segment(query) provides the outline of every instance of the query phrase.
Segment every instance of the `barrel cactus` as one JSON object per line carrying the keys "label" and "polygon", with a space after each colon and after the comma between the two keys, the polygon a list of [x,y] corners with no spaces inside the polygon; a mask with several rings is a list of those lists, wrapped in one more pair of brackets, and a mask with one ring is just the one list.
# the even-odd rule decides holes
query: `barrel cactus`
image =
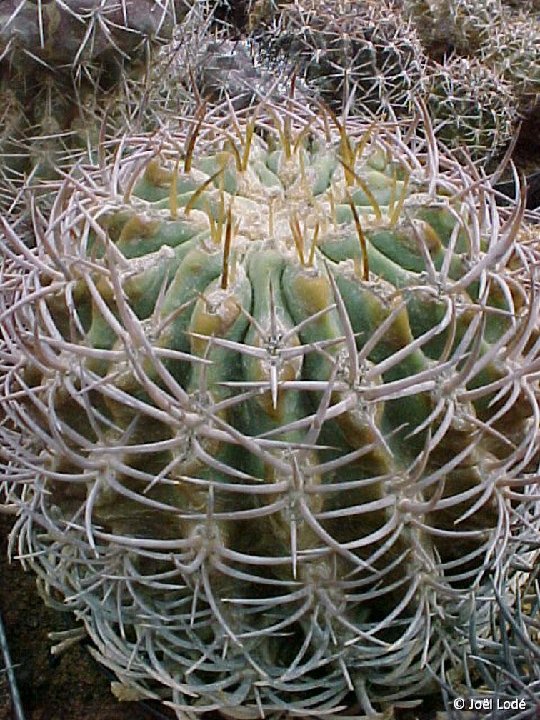
{"label": "barrel cactus", "polygon": [[423,79],[427,104],[431,112],[438,138],[449,147],[456,149],[464,147],[472,159],[485,166],[503,154],[512,137],[517,118],[514,96],[508,83],[493,71],[476,59],[456,57],[441,64],[435,63],[431,64]]}
{"label": "barrel cactus", "polygon": [[522,12],[504,22],[495,25],[490,35],[490,40],[484,44],[480,51],[479,56],[484,63],[493,68],[509,82],[516,97],[516,102],[523,115],[533,108],[538,99],[540,92],[540,18],[532,12]]}
{"label": "barrel cactus", "polygon": [[354,703],[364,714],[432,692],[438,680],[471,682],[466,657],[493,653],[492,616],[498,601],[510,617],[538,540],[540,520],[535,484],[538,470],[538,252],[532,243],[520,242],[521,209],[498,210],[488,185],[440,153],[429,130],[426,141],[403,138],[396,129],[340,122],[328,114],[302,123],[299,115],[260,111],[259,118],[206,120],[202,111],[178,131],[123,138],[110,164],[77,168],[63,182],[47,217],[34,207],[34,237],[24,238],[3,220],[1,317],[2,493],[19,511],[11,546],[39,575],[50,602],[74,611],[95,643],[97,657],[117,674],[126,696],[157,697],[187,718],[214,708],[238,718],[327,714]]}
{"label": "barrel cactus", "polygon": [[288,63],[322,99],[336,111],[345,109],[356,114],[397,115],[409,112],[422,73],[424,58],[418,37],[408,21],[387,2],[380,3],[346,0],[336,3],[325,0],[310,0],[304,3],[297,0],[283,6],[276,12],[271,30],[259,34],[262,42],[268,46],[270,55]]}
{"label": "barrel cactus", "polygon": [[112,63],[122,64],[124,60],[143,55],[149,43],[170,38],[175,24],[188,12],[190,4],[185,0],[89,0],[4,0],[0,9],[0,57],[6,64],[4,69],[19,73],[30,80],[31,73],[41,66],[55,69],[67,68],[83,75],[90,67],[108,66]]}
{"label": "barrel cactus", "polygon": [[413,19],[416,28],[428,53],[437,59],[452,52],[462,55],[472,55],[478,51],[480,47],[489,42],[492,26],[503,19],[504,13],[501,0],[403,0],[403,7],[405,14]]}

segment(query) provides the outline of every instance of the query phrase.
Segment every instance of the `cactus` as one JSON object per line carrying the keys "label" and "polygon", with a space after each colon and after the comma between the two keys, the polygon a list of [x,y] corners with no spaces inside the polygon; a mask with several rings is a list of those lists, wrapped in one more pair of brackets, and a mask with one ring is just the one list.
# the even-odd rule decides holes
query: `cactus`
{"label": "cactus", "polygon": [[437,133],[437,137],[449,147],[456,149],[465,147],[471,158],[485,166],[498,157],[511,140],[516,119],[515,100],[509,84],[477,60],[457,57],[442,64],[435,63],[430,66],[423,79],[427,101]]}
{"label": "cactus", "polygon": [[189,8],[189,4],[183,0],[167,0],[158,3],[152,0],[42,0],[4,0],[0,9],[0,57],[4,62],[4,69],[30,81],[35,68],[68,69],[76,75],[81,75],[98,66],[111,70],[113,65],[122,67],[125,60],[144,56],[150,43],[170,38],[175,23],[184,16]]}
{"label": "cactus", "polygon": [[257,104],[263,98],[278,101],[288,94],[289,88],[285,82],[279,82],[279,76],[263,62],[259,63],[252,50],[251,43],[244,41],[232,41],[221,38],[203,44],[196,63],[197,73],[196,78],[200,93],[208,100],[218,103],[228,99],[234,104],[235,110]]}
{"label": "cactus", "polygon": [[513,89],[520,110],[524,115],[533,107],[540,93],[540,21],[528,13],[521,13],[503,23],[497,24],[492,30],[489,42],[482,47],[479,57],[485,64],[493,68],[506,79]]}
{"label": "cactus", "polygon": [[58,177],[59,172],[67,172],[77,163],[96,156],[101,126],[106,124],[108,136],[112,139],[121,127],[125,127],[127,102],[115,102],[115,111],[106,114],[107,102],[97,102],[95,93],[80,94],[77,100],[63,94],[55,79],[50,75],[46,75],[30,106],[8,85],[0,84],[0,100],[4,108],[0,121],[0,210],[8,215],[17,215],[24,211],[25,204],[21,201],[27,188],[40,184],[44,192],[48,181]]}
{"label": "cactus", "polygon": [[[495,695],[507,698],[506,703],[501,703],[502,708],[506,704],[507,712],[500,715],[511,720],[520,716],[529,720],[535,720],[540,710],[540,634],[538,629],[540,621],[540,599],[538,593],[540,565],[533,559],[531,565],[522,565],[527,571],[527,579],[521,584],[516,583],[501,593],[497,592],[496,602],[493,606],[491,620],[493,635],[490,646],[477,654],[474,642],[472,648],[473,654],[471,668],[482,677],[482,685]],[[523,528],[523,550],[528,544],[527,531]],[[514,604],[515,610],[512,614],[507,613],[509,600]],[[471,637],[475,636],[471,623]]]}
{"label": "cactus", "polygon": [[517,11],[521,11],[525,10],[529,12],[536,12],[540,11],[540,0],[502,0],[503,4],[510,6],[512,9],[516,9]]}
{"label": "cactus", "polygon": [[0,173],[0,210],[7,211],[16,195],[15,187],[23,172],[25,163],[24,157],[25,153],[19,146],[20,141],[24,138],[28,131],[28,124],[23,107],[13,90],[0,82],[0,101],[1,105],[0,116],[0,157],[2,164],[2,169]]}
{"label": "cactus", "polygon": [[106,109],[116,105],[118,124],[125,125],[126,115],[123,109],[131,100],[124,94],[131,77],[141,77],[149,67],[154,48],[171,38],[176,23],[186,15],[191,4],[184,0],[38,0],[4,0],[0,5],[0,98],[13,94],[24,115],[21,126],[26,126],[26,132],[16,127],[14,136],[10,135],[12,122],[1,133],[7,137],[0,147],[2,161],[1,193],[6,195],[14,182],[15,195],[24,183],[24,177],[47,179],[53,178],[59,167],[65,170],[94,147]]}
{"label": "cactus", "polygon": [[248,7],[246,22],[247,31],[256,32],[263,27],[269,27],[272,23],[280,7],[287,3],[282,0],[253,0]]}
{"label": "cactus", "polygon": [[425,115],[426,140],[404,139],[398,130],[356,122],[260,111],[257,119],[189,117],[182,130],[123,138],[112,161],[65,177],[48,217],[34,207],[35,239],[31,249],[3,219],[1,317],[2,495],[20,511],[11,544],[42,579],[50,602],[76,612],[96,645],[98,658],[115,672],[129,694],[163,699],[185,718],[216,709],[237,718],[325,714],[356,702],[362,712],[422,696],[455,675],[470,679],[463,658],[494,650],[492,615],[500,600],[506,617],[514,611],[506,587],[524,582],[540,528],[536,490],[538,459],[538,249],[519,239],[522,208],[496,209],[489,186],[438,150]]}
{"label": "cactus", "polygon": [[491,29],[503,16],[502,0],[403,0],[403,9],[405,14],[412,19],[428,54],[436,60],[441,60],[444,56],[454,52],[460,55],[473,55],[489,40]]}
{"label": "cactus", "polygon": [[310,0],[304,3],[297,0],[276,11],[272,30],[259,33],[262,42],[268,46],[270,56],[284,58],[330,107],[337,111],[344,109],[358,114],[395,115],[410,111],[422,72],[424,59],[418,38],[408,22],[387,3],[367,3],[356,0],[345,0],[337,4],[323,0]]}
{"label": "cactus", "polygon": [[438,60],[451,53],[475,58],[489,67],[497,74],[505,78],[512,86],[517,97],[520,109],[524,112],[533,103],[540,90],[540,26],[536,1],[519,3],[518,9],[508,7],[499,0],[404,0],[403,10],[407,16],[411,17],[428,53]]}

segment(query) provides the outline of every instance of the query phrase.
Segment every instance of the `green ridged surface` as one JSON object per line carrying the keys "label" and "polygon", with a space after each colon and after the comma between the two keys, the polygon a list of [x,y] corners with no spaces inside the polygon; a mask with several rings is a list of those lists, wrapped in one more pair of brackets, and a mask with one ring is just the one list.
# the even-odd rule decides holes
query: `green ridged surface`
{"label": "green ridged surface", "polygon": [[518,575],[510,561],[531,552],[525,534],[539,535],[533,484],[538,460],[536,363],[538,294],[530,291],[538,251],[526,243],[518,246],[519,213],[496,213],[487,189],[446,157],[437,165],[435,147],[407,145],[397,133],[353,125],[340,131],[329,117],[308,127],[265,119],[264,139],[233,117],[215,129],[194,118],[186,133],[126,139],[113,164],[65,181],[45,226],[37,221],[36,250],[21,252],[15,231],[6,229],[2,400],[7,418],[3,431],[8,496],[21,508],[16,532],[20,551],[46,582],[51,600],[60,599],[82,619],[104,661],[131,690],[171,702],[182,718],[215,708],[238,717],[278,716],[285,712],[320,715],[350,704],[353,692],[361,712],[435,691],[435,677],[464,677],[464,659],[474,652],[469,640],[470,617],[475,619],[477,654],[493,658],[490,619],[496,591],[506,592]]}

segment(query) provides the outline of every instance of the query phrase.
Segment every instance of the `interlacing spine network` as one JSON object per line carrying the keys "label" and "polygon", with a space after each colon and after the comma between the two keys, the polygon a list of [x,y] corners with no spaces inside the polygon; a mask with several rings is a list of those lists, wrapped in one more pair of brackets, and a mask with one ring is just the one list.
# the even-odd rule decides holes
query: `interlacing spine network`
{"label": "interlacing spine network", "polygon": [[[533,640],[538,613],[538,583],[527,576],[539,543],[538,474],[539,259],[537,246],[521,235],[523,202],[501,211],[487,182],[440,151],[424,113],[425,141],[382,126],[340,121],[327,110],[302,123],[291,110],[207,120],[203,109],[179,131],[123,138],[109,163],[80,167],[62,181],[48,217],[31,199],[35,246],[31,247],[3,220],[1,317],[3,493],[21,511],[12,536],[12,550],[38,573],[50,602],[74,610],[96,645],[96,656],[141,696],[158,697],[189,717],[216,709],[241,718],[291,713],[321,716],[348,706],[353,691],[361,712],[434,690],[436,677],[448,688],[456,675],[467,687],[472,658],[503,695],[516,695],[525,667],[538,668],[538,650]],[[492,632],[495,623],[511,623],[513,636]]]}

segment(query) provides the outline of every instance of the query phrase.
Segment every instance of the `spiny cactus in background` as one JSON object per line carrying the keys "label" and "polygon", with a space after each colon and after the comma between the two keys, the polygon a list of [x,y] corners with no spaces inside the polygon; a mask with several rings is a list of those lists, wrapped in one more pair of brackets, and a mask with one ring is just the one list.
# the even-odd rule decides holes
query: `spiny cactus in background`
{"label": "spiny cactus in background", "polygon": [[[512,720],[522,717],[526,720],[535,720],[540,712],[540,602],[539,581],[540,565],[530,549],[538,543],[523,525],[522,534],[523,559],[517,559],[517,565],[526,570],[526,579],[520,583],[516,583],[502,592],[497,591],[497,597],[492,609],[491,623],[493,630],[493,642],[481,652],[477,652],[473,641],[471,666],[481,679],[482,686],[495,696],[505,695],[509,698],[514,696],[514,707],[505,715]],[[516,608],[514,613],[508,613],[508,598],[512,598]],[[470,637],[474,639],[474,622],[471,617]],[[521,519],[518,513],[515,521],[520,523]],[[532,559],[529,562],[522,560],[528,556]]]}
{"label": "spiny cactus in background", "polygon": [[517,107],[524,114],[531,108],[540,92],[540,19],[536,0],[521,3],[515,8],[498,0],[404,0],[403,13],[412,19],[428,54],[440,60],[452,53],[476,58],[491,68],[510,83],[516,96]]}
{"label": "spiny cactus in background", "polygon": [[210,122],[201,112],[177,131],[122,139],[112,163],[64,179],[48,218],[34,206],[35,246],[31,250],[3,220],[1,318],[2,489],[20,511],[11,546],[42,578],[51,602],[75,611],[97,646],[97,655],[132,693],[165,700],[184,718],[213,709],[241,718],[327,714],[356,701],[362,711],[417,698],[453,677],[471,683],[465,658],[492,653],[507,640],[493,638],[492,615],[500,600],[505,618],[514,616],[516,600],[507,589],[524,582],[540,532],[537,489],[539,454],[539,395],[536,375],[540,350],[537,246],[519,241],[522,208],[496,209],[489,186],[438,151],[428,126],[426,142],[384,127],[273,111],[245,121],[234,115]]}
{"label": "spiny cactus in background", "polygon": [[[258,104],[261,100],[278,101],[291,93],[291,78],[281,77],[276,67],[267,67],[264,61],[259,62],[252,43],[247,40],[229,40],[222,36],[214,37],[200,34],[194,38],[199,42],[186,43],[184,35],[172,51],[168,46],[156,58],[148,85],[149,97],[146,104],[150,113],[145,125],[147,129],[171,122],[177,124],[178,118],[186,114],[186,105],[195,98],[214,106],[231,103],[237,111]],[[294,86],[297,94],[301,83],[297,82]]]}
{"label": "spiny cactus in background", "polygon": [[293,92],[306,103],[311,93],[297,77],[293,83],[294,68],[269,64],[252,38],[231,39],[224,28],[223,3],[209,7],[205,3],[194,7],[188,17],[176,30],[171,41],[157,51],[145,77],[128,79],[123,97],[128,97],[128,127],[149,131],[168,126],[176,127],[180,118],[193,113],[201,102],[205,102],[212,112],[220,112],[219,105],[232,106],[239,111],[262,101],[279,103]]}
{"label": "spiny cactus in background", "polygon": [[239,37],[244,32],[248,29],[249,22],[249,18],[259,0],[214,0],[214,8],[213,12],[214,26],[219,29],[223,29],[232,30],[235,37]]}
{"label": "spiny cactus in background", "polygon": [[[282,77],[277,67],[270,68],[256,56],[256,49],[248,40],[234,41],[223,39],[215,39],[204,43],[195,64],[196,80],[199,92],[207,99],[216,103],[229,100],[238,109],[257,104],[263,99],[274,101],[282,100],[290,93],[292,77]],[[300,82],[294,82],[294,88],[298,95]]]}
{"label": "spiny cactus in background", "polygon": [[503,4],[507,5],[519,11],[540,11],[540,0],[502,0]]}
{"label": "spiny cactus in background", "polygon": [[203,100],[209,106],[232,103],[237,110],[258,103],[260,99],[276,100],[276,94],[272,87],[278,84],[279,76],[258,64],[253,54],[251,44],[245,40],[229,40],[222,34],[212,35],[209,31],[214,23],[214,15],[193,17],[190,22],[184,22],[171,42],[157,52],[147,74],[142,79],[138,78],[127,80],[125,95],[128,99],[127,125],[132,129],[150,131],[168,126],[177,127],[180,118],[193,113]]}
{"label": "spiny cactus in background", "polygon": [[519,109],[524,115],[532,108],[540,95],[540,18],[533,18],[530,13],[523,12],[503,23],[497,24],[491,29],[490,40],[482,48],[479,56],[485,64],[492,67],[509,82],[513,89]]}
{"label": "spiny cactus in background", "polygon": [[16,187],[17,180],[21,178],[26,162],[26,151],[21,151],[19,144],[23,139],[28,129],[28,125],[23,107],[14,92],[9,87],[4,87],[0,80],[0,161],[2,165],[0,172],[0,211],[7,211],[12,204],[17,193]]}
{"label": "spiny cactus in background", "polygon": [[[0,100],[14,94],[20,108],[24,110],[25,133],[17,131],[14,138],[9,137],[10,121],[1,134],[8,135],[6,157],[2,158],[3,176],[0,180],[4,194],[15,178],[16,187],[23,184],[25,174],[46,179],[54,174],[65,158],[72,164],[90,147],[94,145],[105,110],[111,108],[127,86],[131,75],[141,75],[149,66],[153,48],[171,38],[175,26],[188,12],[190,4],[185,0],[43,0],[37,3],[31,0],[4,0],[0,6]],[[126,106],[130,100],[124,95],[116,107]]]}
{"label": "spiny cactus in background", "polygon": [[423,79],[425,96],[433,119],[437,137],[449,147],[454,149],[465,148],[472,159],[486,166],[495,158],[499,157],[511,140],[516,119],[516,112],[514,106],[515,99],[506,82],[477,60],[465,58],[455,58],[442,64],[431,64]]}
{"label": "spiny cactus in background", "polygon": [[269,27],[280,5],[287,4],[278,0],[252,0],[248,7],[246,22],[246,27],[249,32],[255,32],[259,30],[263,27]]}
{"label": "spiny cactus in background", "polygon": [[62,94],[55,80],[50,76],[45,76],[40,89],[33,99],[33,108],[29,109],[7,83],[0,81],[0,102],[4,108],[0,117],[0,212],[16,215],[25,204],[20,202],[27,187],[39,184],[45,190],[48,181],[58,176],[59,171],[67,172],[78,162],[89,160],[96,154],[101,127],[106,125],[108,137],[112,140],[124,123],[126,103],[117,103],[118,112],[106,114],[108,106],[100,107],[94,102],[95,94],[91,95],[80,104]]}
{"label": "spiny cactus in background", "polygon": [[38,2],[31,0],[4,0],[0,9],[0,56],[3,62],[2,69],[13,77],[31,83],[36,69],[68,69],[75,77],[82,78],[99,68],[111,72],[114,67],[123,72],[126,61],[145,57],[152,43],[169,39],[175,24],[188,12],[189,4],[187,0],[91,0],[42,0]]}
{"label": "spiny cactus in background", "polygon": [[54,78],[50,75],[45,75],[32,101],[31,108],[13,93],[9,85],[5,92],[0,92],[0,98],[13,95],[18,104],[21,124],[18,128],[5,128],[13,153],[3,153],[2,162],[4,175],[16,176],[20,186],[27,180],[32,181],[34,177],[45,180],[56,176],[58,167],[68,168],[86,153],[90,138],[93,138],[93,144],[96,148],[100,123],[94,102],[84,102],[76,106],[72,98],[63,94]]}
{"label": "spiny cactus in background", "polygon": [[460,55],[472,55],[489,40],[490,28],[501,20],[503,13],[501,0],[403,0],[403,13],[412,19],[424,46],[429,55],[438,60],[442,60],[444,56],[454,52]]}
{"label": "spiny cactus in background", "polygon": [[356,0],[347,0],[337,3],[324,0],[309,0],[305,2],[296,1],[281,8],[275,16],[273,25],[268,32],[259,33],[259,39],[268,47],[270,56],[283,58],[297,69],[299,76],[334,110],[354,108],[354,113],[379,115],[384,114],[396,115],[409,111],[421,76],[424,59],[419,42],[413,29],[388,3],[367,3]]}

